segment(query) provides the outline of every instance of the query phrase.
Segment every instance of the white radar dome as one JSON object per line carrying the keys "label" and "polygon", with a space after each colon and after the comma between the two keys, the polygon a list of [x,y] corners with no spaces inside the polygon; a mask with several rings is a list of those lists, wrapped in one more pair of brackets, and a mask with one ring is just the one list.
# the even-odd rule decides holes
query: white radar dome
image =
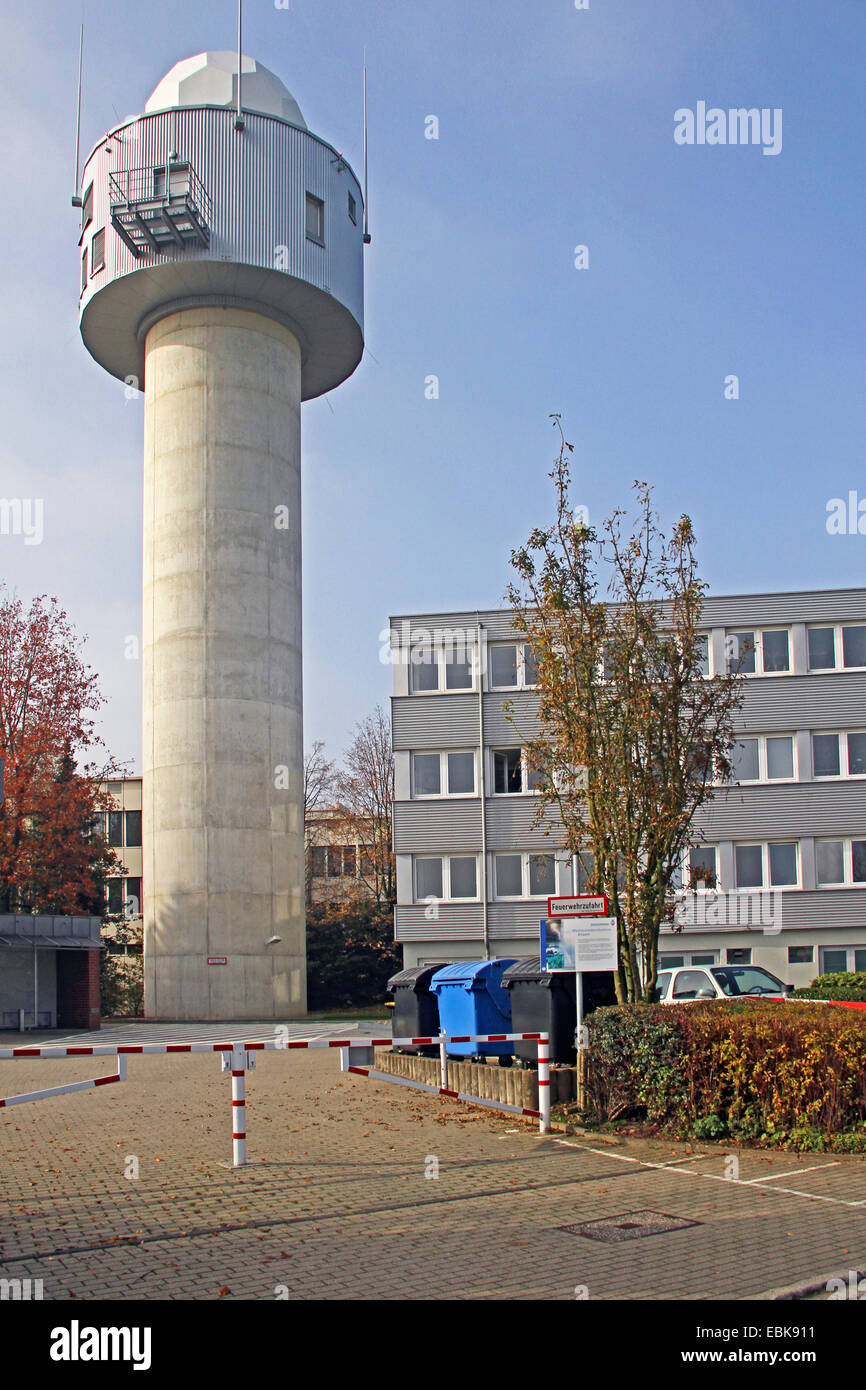
{"label": "white radar dome", "polygon": [[[209,51],[178,61],[162,79],[152,93],[144,107],[147,113],[178,107],[211,105],[233,107],[237,100],[237,53],[230,51]],[[242,59],[242,105],[244,110],[279,117],[305,129],[306,124],[296,100],[278,77],[255,59],[244,55]]]}

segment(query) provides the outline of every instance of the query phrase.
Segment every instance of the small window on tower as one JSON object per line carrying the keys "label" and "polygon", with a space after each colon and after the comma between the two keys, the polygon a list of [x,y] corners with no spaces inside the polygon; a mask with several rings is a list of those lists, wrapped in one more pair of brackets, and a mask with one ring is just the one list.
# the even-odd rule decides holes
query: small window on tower
{"label": "small window on tower", "polygon": [[81,292],[83,293],[86,288],[88,279],[88,249],[85,245],[82,255],[81,268]]}
{"label": "small window on tower", "polygon": [[357,224],[357,208],[356,201],[350,191],[348,194],[348,215],[353,224]]}
{"label": "small window on tower", "polygon": [[166,189],[166,171],[165,167],[156,167],[153,171],[153,195],[155,199],[160,199],[165,197]]}
{"label": "small window on tower", "polygon": [[307,192],[306,197],[306,237],[320,245],[324,245],[324,204],[323,200]]}
{"label": "small window on tower", "polygon": [[93,186],[91,182],[82,201],[82,216],[81,229],[82,235],[92,220],[93,214]]}
{"label": "small window on tower", "polygon": [[91,275],[105,267],[105,230],[104,228],[94,233],[92,240],[91,259]]}

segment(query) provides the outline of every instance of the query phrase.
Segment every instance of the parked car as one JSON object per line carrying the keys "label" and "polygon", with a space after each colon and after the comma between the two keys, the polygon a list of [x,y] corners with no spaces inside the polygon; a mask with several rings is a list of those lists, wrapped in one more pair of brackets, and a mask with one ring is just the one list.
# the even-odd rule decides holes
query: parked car
{"label": "parked car", "polygon": [[710,999],[764,998],[782,1000],[794,989],[792,985],[784,983],[765,969],[750,965],[711,965],[706,967],[688,966],[663,970],[658,973],[654,1001],[666,1004],[671,1004]]}

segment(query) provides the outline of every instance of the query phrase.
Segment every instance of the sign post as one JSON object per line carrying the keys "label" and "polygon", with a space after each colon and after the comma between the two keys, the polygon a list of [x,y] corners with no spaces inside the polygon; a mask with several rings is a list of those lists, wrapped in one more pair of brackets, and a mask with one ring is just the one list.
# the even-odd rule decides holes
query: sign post
{"label": "sign post", "polygon": [[541,957],[542,969],[555,972],[575,971],[576,981],[576,1013],[575,1046],[578,1052],[584,1051],[582,973],[617,969],[617,919],[608,915],[608,898],[604,895],[548,898],[548,918],[541,921]]}

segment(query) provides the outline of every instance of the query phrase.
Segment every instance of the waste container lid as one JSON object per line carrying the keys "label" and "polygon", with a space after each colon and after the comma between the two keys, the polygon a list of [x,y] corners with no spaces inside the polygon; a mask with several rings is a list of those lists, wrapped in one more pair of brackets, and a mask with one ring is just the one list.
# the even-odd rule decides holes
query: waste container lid
{"label": "waste container lid", "polygon": [[417,992],[426,990],[433,975],[443,967],[437,965],[429,965],[408,968],[393,975],[387,982],[387,991],[392,992],[398,988],[410,988]]}
{"label": "waste container lid", "polygon": [[540,957],[520,959],[505,971],[502,978],[502,984],[504,988],[512,988],[515,982],[535,983],[543,987],[550,988],[557,979],[556,974],[542,969]]}
{"label": "waste container lid", "polygon": [[458,985],[462,984],[471,989],[485,989],[492,976],[497,984],[503,971],[508,967],[516,963],[514,958],[496,958],[491,960],[457,962],[439,969],[430,982],[430,987],[433,992],[437,992],[439,987],[446,984]]}

